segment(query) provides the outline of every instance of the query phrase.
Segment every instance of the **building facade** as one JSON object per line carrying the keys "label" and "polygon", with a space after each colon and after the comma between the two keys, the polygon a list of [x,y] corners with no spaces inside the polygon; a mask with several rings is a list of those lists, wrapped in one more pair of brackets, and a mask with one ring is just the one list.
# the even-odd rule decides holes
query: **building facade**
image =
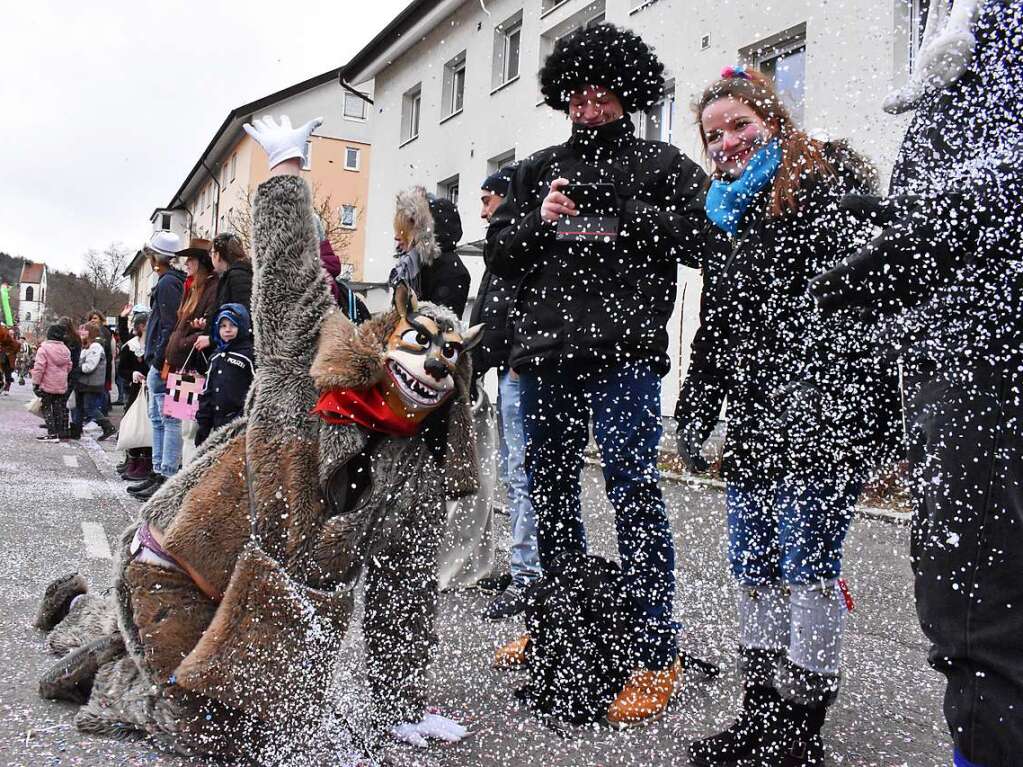
{"label": "building facade", "polygon": [[[882,113],[884,95],[908,77],[928,4],[927,0],[784,0],[767,5],[730,0],[709,4],[692,0],[486,0],[424,0],[412,4],[350,62],[343,75],[351,82],[374,80],[375,110],[372,138],[376,153],[370,187],[365,280],[383,280],[391,267],[391,219],[396,191],[415,182],[458,203],[467,243],[483,238],[486,226],[479,218],[478,184],[495,169],[569,137],[568,118],[544,105],[536,73],[558,38],[584,25],[605,20],[633,29],[655,48],[666,67],[664,98],[650,113],[632,116],[641,136],[673,143],[698,161],[704,161],[691,104],[725,66],[744,63],[769,73],[804,127],[815,135],[845,139],[873,159],[887,178],[907,122]],[[681,267],[677,304],[671,327],[673,369],[664,383],[663,412],[672,412],[688,361],[691,340],[698,325],[700,274]],[[483,268],[481,257],[464,257],[474,277],[474,292]]]}
{"label": "building facade", "polygon": [[[357,90],[341,84],[339,70],[335,69],[231,111],[166,207],[156,208],[151,215],[152,231],[167,230],[177,233],[185,247],[191,238],[213,239],[220,232],[233,232],[250,243],[251,205],[257,186],[268,177],[267,159],[261,148],[243,131],[243,125],[265,115],[287,115],[296,126],[319,116],[325,121],[312,135],[303,171],[327,231],[349,279],[363,279],[366,242],[365,235],[371,160],[372,82]],[[146,305],[153,271],[139,253],[125,272],[131,279],[130,293],[134,302]]]}
{"label": "building facade", "polygon": [[22,333],[26,334],[37,329],[43,319],[46,306],[47,280],[47,269],[45,263],[27,262],[22,267],[18,288],[17,322]]}

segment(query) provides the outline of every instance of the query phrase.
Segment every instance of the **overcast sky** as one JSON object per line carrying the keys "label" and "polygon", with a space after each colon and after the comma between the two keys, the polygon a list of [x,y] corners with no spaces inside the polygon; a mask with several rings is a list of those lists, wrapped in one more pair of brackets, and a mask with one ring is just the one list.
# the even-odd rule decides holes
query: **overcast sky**
{"label": "overcast sky", "polygon": [[161,3],[135,0],[96,0],[90,3],[35,0],[24,3],[4,3],[3,44],[0,48],[0,95],[5,121],[0,148],[0,251],[46,262],[53,268],[79,270],[83,252],[118,241],[135,250],[150,233],[149,214],[167,203],[231,109],[343,64],[407,4],[407,0],[270,2],[266,0],[209,0]]}

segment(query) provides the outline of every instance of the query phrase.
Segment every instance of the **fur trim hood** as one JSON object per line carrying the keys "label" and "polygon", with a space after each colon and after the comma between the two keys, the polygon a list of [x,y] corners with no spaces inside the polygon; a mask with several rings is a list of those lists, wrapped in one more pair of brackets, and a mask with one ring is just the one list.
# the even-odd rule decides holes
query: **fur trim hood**
{"label": "fur trim hood", "polygon": [[463,231],[457,208],[451,201],[428,194],[422,186],[415,186],[398,193],[396,200],[396,214],[411,223],[411,247],[418,253],[420,264],[424,267],[430,266],[437,260],[441,253],[455,250],[462,237]]}

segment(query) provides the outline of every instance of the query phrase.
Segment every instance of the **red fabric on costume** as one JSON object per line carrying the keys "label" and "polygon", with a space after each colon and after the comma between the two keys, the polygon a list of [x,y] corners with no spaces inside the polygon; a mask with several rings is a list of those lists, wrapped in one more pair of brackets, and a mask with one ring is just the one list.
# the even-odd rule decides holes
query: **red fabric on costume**
{"label": "red fabric on costume", "polygon": [[400,437],[410,437],[416,433],[420,423],[402,414],[395,413],[387,404],[380,386],[378,385],[366,390],[344,389],[332,389],[322,394],[312,412],[331,424],[357,424],[374,431]]}

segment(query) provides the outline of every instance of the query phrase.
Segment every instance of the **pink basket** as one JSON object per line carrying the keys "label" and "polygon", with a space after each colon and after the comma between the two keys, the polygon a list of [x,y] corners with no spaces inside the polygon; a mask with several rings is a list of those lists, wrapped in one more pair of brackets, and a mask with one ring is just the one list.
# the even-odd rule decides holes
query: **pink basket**
{"label": "pink basket", "polygon": [[195,420],[199,405],[199,394],[203,391],[205,384],[205,377],[194,373],[169,373],[167,381],[167,392],[164,398],[162,412],[166,416],[183,420]]}

